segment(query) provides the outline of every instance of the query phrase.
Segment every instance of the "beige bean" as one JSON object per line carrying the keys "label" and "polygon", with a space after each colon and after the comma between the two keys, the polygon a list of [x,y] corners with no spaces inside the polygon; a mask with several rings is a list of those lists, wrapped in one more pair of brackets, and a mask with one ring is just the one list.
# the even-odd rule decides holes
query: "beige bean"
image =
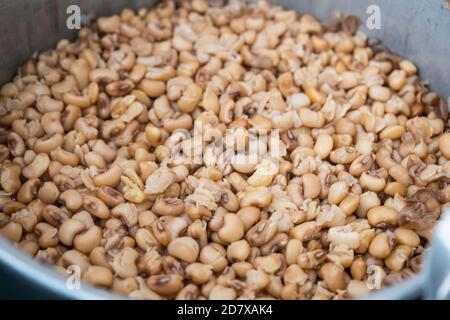
{"label": "beige bean", "polygon": [[358,257],[354,259],[350,268],[350,273],[353,279],[358,280],[363,280],[366,274],[367,267],[365,261],[360,257]]}
{"label": "beige bean", "polygon": [[332,137],[326,134],[322,134],[317,137],[314,147],[314,150],[317,155],[318,156],[322,159],[326,159],[330,154],[333,149],[334,142]]}
{"label": "beige bean", "polygon": [[413,181],[409,174],[408,170],[404,167],[401,165],[395,165],[389,169],[389,175],[393,178],[398,182],[407,187],[413,183]]}
{"label": "beige bean", "polygon": [[262,290],[268,286],[270,282],[270,275],[263,271],[264,270],[257,269],[259,270],[249,270],[246,275],[246,282],[249,288],[253,290],[258,291]]}
{"label": "beige bean", "polygon": [[48,169],[50,162],[49,156],[45,153],[39,153],[28,166],[24,167],[22,171],[22,175],[28,179],[41,177],[46,171]]}
{"label": "beige bean", "polygon": [[237,295],[235,290],[232,288],[226,287],[219,285],[217,285],[212,288],[208,298],[211,300],[232,300],[236,299]]}
{"label": "beige bean", "polygon": [[313,199],[319,196],[321,191],[321,186],[319,177],[317,175],[310,173],[306,173],[306,174],[302,176],[303,189],[304,189],[303,193],[305,198],[308,199]]}
{"label": "beige bean", "polygon": [[13,163],[9,162],[4,164],[1,170],[0,181],[1,187],[7,192],[14,193],[20,190],[21,186],[21,182],[20,178],[21,172],[22,171],[20,165]]}
{"label": "beige bean", "polygon": [[85,229],[85,225],[81,221],[73,219],[68,219],[62,223],[58,231],[59,238],[60,242],[67,246],[72,246],[73,244],[74,237]]}
{"label": "beige bean", "polygon": [[155,202],[152,207],[152,211],[157,214],[163,216],[176,216],[181,215],[184,210],[185,206],[184,207],[184,203],[181,199],[171,198],[158,198]]}
{"label": "beige bean", "polygon": [[230,262],[241,261],[245,261],[248,257],[250,254],[250,246],[246,240],[237,240],[239,241],[231,242],[227,248],[227,257]]}
{"label": "beige bean", "polygon": [[177,274],[170,274],[166,275],[158,275],[150,276],[147,280],[147,284],[150,289],[159,294],[168,297],[176,295],[184,286],[182,277]]}
{"label": "beige bean", "polygon": [[259,220],[260,216],[260,209],[256,207],[250,206],[246,206],[248,207],[242,207],[236,214],[244,224],[244,228],[246,231],[251,227]]}
{"label": "beige bean", "polygon": [[394,125],[387,127],[380,132],[379,137],[381,139],[389,139],[394,140],[399,139],[406,130],[405,127],[404,127],[400,125]]}
{"label": "beige bean", "polygon": [[390,256],[385,259],[385,263],[388,268],[393,271],[398,271],[402,270],[409,259],[410,256],[412,252],[412,248],[410,246],[406,245],[398,245],[392,252]]}
{"label": "beige bean", "polygon": [[38,236],[38,243],[41,248],[46,248],[53,247],[57,245],[59,241],[58,234],[58,229],[47,223],[42,222],[37,224],[35,228],[35,232]]}
{"label": "beige bean", "polygon": [[27,204],[31,202],[35,197],[38,192],[38,189],[40,185],[40,180],[36,178],[34,178],[26,181],[21,187],[17,194],[17,200],[22,203]]}
{"label": "beige bean", "polygon": [[11,221],[0,229],[0,235],[1,235],[10,241],[14,243],[19,242],[22,237],[23,231],[21,225],[18,223]]}
{"label": "beige bean", "polygon": [[371,208],[367,213],[367,218],[369,222],[372,226],[377,227],[383,225],[397,225],[397,223],[398,211],[393,208],[385,206],[378,206]]}
{"label": "beige bean", "polygon": [[200,252],[199,258],[200,262],[211,266],[214,272],[220,272],[229,264],[225,256],[226,255],[226,251],[222,246],[217,243],[210,243],[202,248]]}
{"label": "beige bean", "polygon": [[39,199],[44,202],[48,204],[51,204],[55,202],[59,198],[60,194],[60,193],[55,183],[50,181],[46,181],[39,190],[38,194],[37,194]]}
{"label": "beige bean", "polygon": [[82,253],[79,252],[75,250],[68,250],[62,254],[61,259],[62,265],[66,267],[66,268],[72,266],[77,266],[80,268],[81,274],[83,274],[87,271],[90,266],[90,262],[88,257]]}
{"label": "beige bean", "polygon": [[73,189],[68,189],[60,194],[59,199],[64,202],[64,203],[67,208],[68,209],[73,212],[78,210],[83,205],[83,201],[82,196],[77,190]]}
{"label": "beige bean", "polygon": [[112,165],[108,170],[103,173],[97,175],[92,178],[92,179],[96,186],[100,187],[101,186],[109,186],[113,187],[117,185],[120,181],[121,176],[122,174],[122,170],[120,166],[116,165]]}
{"label": "beige bean", "polygon": [[173,240],[169,243],[168,248],[168,252],[173,256],[187,262],[191,263],[195,262],[198,256],[199,252],[199,247],[197,243],[193,238],[189,237],[181,237]]}
{"label": "beige bean", "polygon": [[62,149],[63,148],[58,148],[50,152],[50,156],[53,160],[58,162],[64,165],[77,166],[79,162],[79,157],[75,154]]}
{"label": "beige bean", "polygon": [[386,185],[386,178],[381,176],[378,172],[383,169],[377,169],[378,171],[374,171],[373,170],[366,172],[362,173],[359,181],[361,186],[362,187],[367,190],[375,192],[381,192],[384,188]]}
{"label": "beige bean", "polygon": [[330,159],[333,163],[340,164],[350,164],[359,155],[354,147],[340,147],[340,148],[333,150],[330,155]]}
{"label": "beige bean", "polygon": [[373,161],[372,157],[369,155],[361,155],[354,159],[349,168],[349,173],[354,176],[358,177],[363,173],[367,171],[372,167]]}
{"label": "beige bean", "polygon": [[346,286],[343,268],[341,266],[331,262],[328,262],[323,265],[320,270],[320,273],[324,280],[328,288],[333,291],[339,290],[343,290]]}
{"label": "beige bean", "polygon": [[296,239],[290,239],[286,246],[285,256],[286,260],[286,263],[289,265],[296,263],[299,255],[301,252],[303,248],[302,242],[300,240]]}
{"label": "beige bean", "polygon": [[224,242],[229,243],[240,240],[244,235],[244,224],[240,218],[236,214],[228,213],[224,215],[224,222],[222,227],[218,231],[218,236],[220,240]]}
{"label": "beige bean", "polygon": [[410,76],[416,74],[417,70],[416,66],[410,61],[408,60],[403,60],[399,62],[399,67],[406,72],[407,75]]}
{"label": "beige bean", "polygon": [[127,247],[125,247],[114,257],[113,261],[112,266],[114,270],[120,277],[124,278],[133,277],[138,274],[138,270],[136,265],[136,261],[139,255],[135,249]]}
{"label": "beige bean", "polygon": [[352,214],[358,209],[360,202],[360,195],[352,193],[348,193],[342,200],[339,204],[339,208],[348,216]]}
{"label": "beige bean", "polygon": [[271,201],[272,199],[272,194],[267,187],[249,187],[251,186],[247,187],[245,193],[241,199],[240,200],[240,205],[241,207],[252,206],[263,207],[267,206]]}
{"label": "beige bean", "polygon": [[318,128],[322,127],[325,123],[325,118],[322,112],[316,112],[306,108],[301,108],[299,112],[299,115],[302,122],[304,126],[311,128]]}
{"label": "beige bean", "polygon": [[387,183],[383,191],[385,194],[393,197],[397,194],[398,194],[403,197],[406,196],[407,192],[407,187],[404,185],[400,183],[395,181],[396,182],[391,182]]}
{"label": "beige bean", "polygon": [[450,159],[450,133],[445,133],[439,137],[438,143],[439,147],[439,151],[448,159]]}
{"label": "beige bean", "polygon": [[12,132],[8,134],[7,142],[8,146],[8,147],[12,155],[16,156],[16,157],[24,155],[26,148],[25,143],[21,136],[14,132]]}
{"label": "beige bean", "polygon": [[407,245],[411,247],[411,248],[415,248],[418,247],[421,241],[420,238],[416,232],[412,230],[403,228],[399,227],[401,228],[397,228],[394,232],[397,240],[400,245]]}
{"label": "beige bean", "polygon": [[395,237],[390,236],[387,232],[383,232],[376,235],[371,242],[369,247],[369,251],[370,255],[376,258],[381,259],[387,258],[391,253],[394,245],[395,247],[395,241],[396,243]]}
{"label": "beige bean", "polygon": [[88,283],[95,286],[107,287],[107,288],[111,286],[113,282],[113,275],[111,271],[107,268],[100,266],[90,266],[87,270],[83,275],[83,280]]}
{"label": "beige bean", "polygon": [[202,284],[210,280],[213,275],[212,268],[210,265],[199,263],[192,263],[187,266],[185,270],[188,276],[194,283],[198,284]]}
{"label": "beige bean", "polygon": [[85,231],[75,236],[74,241],[74,247],[79,251],[87,254],[90,253],[93,249],[99,245],[102,237],[102,233],[101,229],[97,226],[92,226],[92,227]]}
{"label": "beige bean", "polygon": [[102,219],[106,219],[110,217],[110,212],[108,208],[103,201],[93,196],[89,195],[83,195],[83,204],[82,204],[84,209],[94,216],[99,218]]}
{"label": "beige bean", "polygon": [[371,86],[369,89],[368,93],[370,98],[377,101],[385,102],[390,99],[391,94],[390,89],[386,87],[376,85],[378,86]]}
{"label": "beige bean", "polygon": [[328,203],[337,205],[344,199],[348,192],[348,186],[346,182],[342,181],[338,181],[331,185],[329,190],[328,197]]}
{"label": "beige bean", "polygon": [[177,103],[178,107],[181,112],[191,112],[196,108],[202,97],[202,91],[201,87],[194,83],[190,83],[186,88]]}

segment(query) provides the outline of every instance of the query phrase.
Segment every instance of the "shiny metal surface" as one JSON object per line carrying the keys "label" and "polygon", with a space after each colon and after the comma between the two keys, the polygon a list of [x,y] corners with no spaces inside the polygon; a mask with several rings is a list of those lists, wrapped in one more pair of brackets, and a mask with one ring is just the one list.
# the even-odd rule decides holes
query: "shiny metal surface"
{"label": "shiny metal surface", "polygon": [[[310,13],[326,21],[337,11],[359,16],[363,22],[361,28],[367,35],[381,39],[388,48],[408,58],[418,65],[421,76],[429,81],[431,88],[446,98],[450,92],[450,41],[449,37],[450,23],[450,12],[441,0],[274,0],[273,2],[303,13]],[[78,4],[85,15],[107,15],[120,12],[123,7],[138,8],[144,6],[150,6],[156,1],[150,0],[99,0],[95,1],[85,0],[0,0],[0,85],[11,79],[22,62],[34,52],[52,48],[60,38],[73,38],[75,33],[65,27],[67,7],[72,4]],[[0,298],[14,297],[25,298],[111,299],[118,297],[107,292],[84,285],[80,290],[67,290],[65,279],[49,268],[41,265],[17,250],[4,240],[0,238]],[[417,298],[427,282],[440,281],[431,271],[431,266],[427,266],[425,272],[398,285],[380,291],[367,298],[374,299],[406,299]],[[365,23],[368,16],[366,11],[368,6],[373,4],[378,5],[381,11],[381,30],[367,30]],[[450,264],[450,250],[442,250],[433,263],[442,263],[444,256]],[[434,298],[433,287],[427,286],[425,298]]]}

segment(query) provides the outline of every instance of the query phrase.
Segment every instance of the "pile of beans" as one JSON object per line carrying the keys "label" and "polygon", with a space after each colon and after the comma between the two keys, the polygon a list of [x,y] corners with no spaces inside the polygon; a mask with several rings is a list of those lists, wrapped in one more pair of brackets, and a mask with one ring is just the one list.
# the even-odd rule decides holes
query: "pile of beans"
{"label": "pile of beans", "polygon": [[[447,104],[420,79],[413,63],[390,52],[357,31],[357,19],[348,16],[324,25],[313,17],[259,1],[247,5],[240,1],[180,1],[165,1],[153,9],[123,10],[120,15],[98,18],[95,23],[82,28],[76,41],[61,40],[54,49],[34,55],[22,65],[16,77],[0,89],[0,233],[21,249],[65,274],[70,266],[78,266],[83,281],[132,298],[165,299],[339,299],[356,297],[399,281],[418,272],[435,224],[450,201],[450,139]],[[177,163],[172,155],[189,144],[175,129],[191,130],[199,121],[205,130],[232,131],[246,146],[250,130],[279,130],[281,160],[259,159],[259,164],[218,163],[205,149],[201,164]],[[200,150],[210,143],[203,139]]]}

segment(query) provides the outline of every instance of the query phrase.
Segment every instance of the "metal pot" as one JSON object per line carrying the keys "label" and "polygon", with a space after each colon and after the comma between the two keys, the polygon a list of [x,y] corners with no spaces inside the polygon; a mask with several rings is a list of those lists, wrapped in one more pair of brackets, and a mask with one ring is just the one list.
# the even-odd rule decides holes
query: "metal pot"
{"label": "metal pot", "polygon": [[[447,60],[450,55],[450,42],[447,37],[450,26],[450,12],[448,8],[448,1],[433,0],[280,0],[273,2],[302,13],[310,13],[323,20],[327,20],[338,12],[359,16],[362,22],[361,28],[368,36],[381,39],[386,47],[415,62],[420,70],[421,77],[428,80],[433,90],[446,98],[450,88],[450,65]],[[154,5],[155,0],[100,0],[96,1],[82,0],[18,0],[14,1],[0,0],[0,56],[0,84],[4,84],[14,76],[19,65],[35,52],[54,47],[58,40],[64,38],[73,39],[77,31],[70,31],[65,24],[69,15],[66,11],[69,6],[75,4],[81,8],[82,19],[97,15],[110,15],[118,12],[125,7],[137,8]],[[65,278],[20,252],[3,239],[0,239],[0,298],[37,298],[84,299],[116,299],[121,297],[83,284],[80,289],[68,289]],[[450,230],[450,220],[440,223],[432,248],[422,273],[395,286],[381,290],[369,296],[368,299],[409,299],[421,296],[427,298],[446,298],[445,286],[440,284],[444,278],[450,289],[450,277],[446,277],[450,260],[450,248],[444,238],[446,230]],[[379,7],[380,29],[368,30],[375,25],[369,22],[375,10],[373,4]],[[438,285],[441,285],[440,295],[436,294]]]}

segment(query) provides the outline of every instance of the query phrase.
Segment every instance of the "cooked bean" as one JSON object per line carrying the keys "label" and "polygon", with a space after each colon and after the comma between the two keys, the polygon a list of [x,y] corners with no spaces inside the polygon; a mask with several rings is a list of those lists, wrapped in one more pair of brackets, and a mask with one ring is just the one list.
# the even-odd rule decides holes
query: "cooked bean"
{"label": "cooked bean", "polygon": [[62,243],[67,246],[72,246],[75,235],[79,234],[81,231],[85,230],[85,226],[81,221],[73,219],[68,219],[62,223],[59,229],[59,238],[61,242]]}
{"label": "cooked bean", "polygon": [[38,178],[42,176],[48,168],[50,163],[50,161],[49,156],[45,153],[39,153],[28,166],[24,167],[22,171],[22,175],[29,179],[34,178]]}
{"label": "cooked bean", "polygon": [[377,192],[379,192],[383,190],[386,184],[386,179],[378,174],[378,172],[370,171],[366,172],[361,173],[360,181],[360,185],[367,190]]}
{"label": "cooked bean", "polygon": [[208,281],[209,281],[213,274],[212,271],[211,266],[205,264],[197,263],[192,263],[186,267],[186,272],[189,277],[194,283],[198,284],[202,284]]}
{"label": "cooked bean", "polygon": [[3,189],[7,192],[15,193],[16,192],[21,188],[21,184],[20,175],[22,170],[21,169],[20,165],[13,163],[9,162],[5,164],[4,163],[1,170],[0,183]]}
{"label": "cooked bean", "polygon": [[343,181],[339,181],[331,185],[329,190],[328,197],[328,203],[333,204],[338,204],[344,199],[348,192],[348,187],[347,183]]}
{"label": "cooked bean", "polygon": [[125,200],[122,194],[118,191],[110,186],[101,186],[97,188],[96,189],[96,197],[103,201],[106,205],[112,208],[118,206],[119,204],[124,202]]}
{"label": "cooked bean", "polygon": [[230,244],[227,248],[227,257],[229,261],[245,261],[248,257],[250,254],[250,246],[246,240],[237,240],[239,241],[231,242]]}
{"label": "cooked bean", "polygon": [[90,266],[89,258],[85,255],[75,250],[68,250],[61,256],[62,264],[62,265],[66,267],[73,266],[77,266],[80,268],[81,274],[83,274],[87,271]]}
{"label": "cooked bean", "polygon": [[253,290],[258,291],[262,290],[268,286],[270,282],[270,276],[262,270],[249,270],[246,275],[246,280],[248,287],[252,289]]}
{"label": "cooked bean", "polygon": [[450,133],[445,133],[439,137],[439,151],[448,159],[450,159]]}
{"label": "cooked bean", "polygon": [[60,195],[59,191],[57,187],[54,182],[47,181],[49,182],[45,182],[39,190],[38,194],[38,198],[42,201],[46,203],[51,204],[55,202],[58,198]]}
{"label": "cooked bean", "polygon": [[218,236],[220,240],[229,243],[239,240],[244,236],[244,225],[241,219],[237,215],[230,213],[224,214],[224,222],[222,227],[218,231]]}
{"label": "cooked bean", "polygon": [[195,262],[199,253],[199,247],[197,243],[193,238],[189,237],[181,237],[175,239],[169,243],[168,248],[168,252],[173,256],[182,260],[190,263]]}
{"label": "cooked bean", "polygon": [[367,213],[367,218],[370,224],[375,227],[382,225],[397,225],[397,223],[398,211],[393,208],[385,206],[378,206],[371,208]]}
{"label": "cooked bean", "polygon": [[379,259],[383,259],[387,257],[391,254],[391,251],[394,244],[395,246],[395,236],[393,239],[388,233],[384,232],[383,232],[376,235],[370,244],[369,249],[369,253],[374,257]]}
{"label": "cooked bean", "polygon": [[151,80],[147,79],[143,79],[139,87],[144,93],[151,97],[158,97],[164,94],[164,93],[166,89],[165,83],[162,81]]}
{"label": "cooked bean", "polygon": [[358,280],[363,280],[366,274],[366,266],[367,268],[365,261],[360,257],[356,258],[355,258],[350,268],[350,272],[353,279]]}
{"label": "cooked bean", "polygon": [[344,271],[342,267],[341,266],[331,262],[328,262],[323,265],[320,270],[320,273],[324,280],[328,288],[333,291],[339,290],[343,290],[346,286],[344,275]]}
{"label": "cooked bean", "polygon": [[66,151],[61,148],[57,148],[57,149],[51,151],[50,154],[52,160],[57,161],[62,164],[64,165],[77,166],[79,162],[79,158],[76,154]]}
{"label": "cooked bean", "polygon": [[161,295],[170,297],[176,294],[183,288],[183,284],[182,277],[176,274],[170,274],[168,275],[158,275],[150,276],[147,280],[147,284],[150,289]]}
{"label": "cooked bean", "polygon": [[330,155],[330,159],[333,163],[342,164],[348,164],[352,162],[357,156],[357,152],[355,148],[351,147],[340,147],[340,148],[333,150]]}
{"label": "cooked bean", "polygon": [[416,73],[417,70],[415,66],[411,61],[407,60],[403,60],[399,62],[399,67],[406,72],[407,75],[410,76]]}
{"label": "cooked bean", "polygon": [[152,207],[153,212],[154,212],[159,215],[164,216],[177,216],[181,214],[183,212],[184,208],[184,204],[182,200],[173,198],[158,198],[155,202]]}
{"label": "cooked bean", "polygon": [[113,281],[113,275],[111,271],[107,268],[100,266],[90,266],[87,270],[83,275],[83,280],[92,285],[105,287],[109,287],[112,285]]}
{"label": "cooked bean", "polygon": [[59,199],[64,202],[65,206],[71,211],[77,211],[83,204],[83,199],[81,194],[76,190],[72,189],[67,189],[69,190],[66,190],[60,194]]}
{"label": "cooked bean", "polygon": [[89,195],[83,195],[83,202],[82,204],[84,209],[88,211],[92,215],[101,219],[105,219],[109,218],[110,214],[110,212],[108,208],[103,201],[93,196]]}
{"label": "cooked bean", "polygon": [[22,203],[27,204],[31,202],[35,197],[38,192],[38,191],[40,184],[40,180],[36,178],[34,178],[26,181],[21,187],[17,194],[17,200],[21,202]]}
{"label": "cooked bean", "polygon": [[403,268],[412,252],[412,248],[410,246],[406,245],[398,245],[392,252],[390,256],[385,259],[385,263],[388,268],[393,271],[399,271]]}
{"label": "cooked bean", "polygon": [[228,263],[225,257],[226,253],[225,249],[217,243],[210,243],[201,249],[199,259],[203,263],[212,266],[214,272],[220,272],[226,267]]}
{"label": "cooked bean", "polygon": [[242,207],[236,214],[241,220],[243,222],[245,230],[247,230],[252,226],[259,220],[260,214],[260,209],[256,207],[250,206],[246,206],[248,207]]}
{"label": "cooked bean", "polygon": [[317,155],[322,159],[326,159],[330,154],[333,148],[333,143],[334,145],[333,139],[330,135],[322,134],[317,137],[316,142],[314,146],[314,150]]}
{"label": "cooked bean", "polygon": [[369,155],[361,155],[354,159],[349,168],[349,173],[354,176],[358,177],[363,173],[367,171],[372,167],[373,161],[371,156]]}
{"label": "cooked bean", "polygon": [[369,88],[369,92],[368,93],[371,99],[384,102],[386,101],[390,98],[391,94],[390,89],[382,86],[373,86]]}
{"label": "cooked bean", "polygon": [[46,248],[53,247],[57,245],[59,241],[58,236],[58,229],[49,224],[42,222],[37,224],[35,228],[35,232],[38,236],[38,243],[41,248]]}
{"label": "cooked bean", "polygon": [[115,186],[120,182],[120,178],[122,174],[122,169],[117,165],[112,165],[108,170],[103,173],[97,175],[92,178],[92,179],[96,186],[110,186],[114,187]]}
{"label": "cooked bean", "polygon": [[213,287],[210,293],[208,298],[211,300],[233,300],[235,299],[237,295],[235,290],[231,288],[218,285]]}
{"label": "cooked bean", "polygon": [[413,248],[416,248],[421,243],[420,238],[416,232],[412,230],[403,228],[399,227],[401,228],[397,228],[394,232],[397,240],[400,245],[407,245]]}
{"label": "cooked bean", "polygon": [[413,183],[412,179],[409,175],[408,170],[404,167],[400,165],[395,165],[389,169],[389,175],[395,179],[398,182],[407,187],[408,186]]}
{"label": "cooked bean", "polygon": [[74,241],[74,247],[79,251],[87,254],[91,252],[93,249],[99,245],[102,237],[102,232],[100,228],[96,226],[92,226],[92,227],[85,231],[75,236]]}
{"label": "cooked bean", "polygon": [[23,230],[22,229],[21,225],[15,222],[11,221],[0,229],[0,235],[1,235],[7,239],[12,242],[19,242],[22,237]]}
{"label": "cooked bean", "polygon": [[114,258],[113,261],[112,266],[114,270],[119,276],[123,278],[132,277],[137,276],[138,272],[136,264],[136,261],[139,255],[136,250],[128,247],[124,247]]}
{"label": "cooked bean", "polygon": [[352,193],[348,193],[342,200],[339,204],[339,207],[347,216],[352,214],[357,210],[360,203],[360,196],[357,194]]}
{"label": "cooked bean", "polygon": [[311,173],[308,173],[302,176],[302,180],[304,191],[304,196],[307,200],[309,198],[313,199],[319,196],[321,191],[321,187],[320,180],[317,176]]}

